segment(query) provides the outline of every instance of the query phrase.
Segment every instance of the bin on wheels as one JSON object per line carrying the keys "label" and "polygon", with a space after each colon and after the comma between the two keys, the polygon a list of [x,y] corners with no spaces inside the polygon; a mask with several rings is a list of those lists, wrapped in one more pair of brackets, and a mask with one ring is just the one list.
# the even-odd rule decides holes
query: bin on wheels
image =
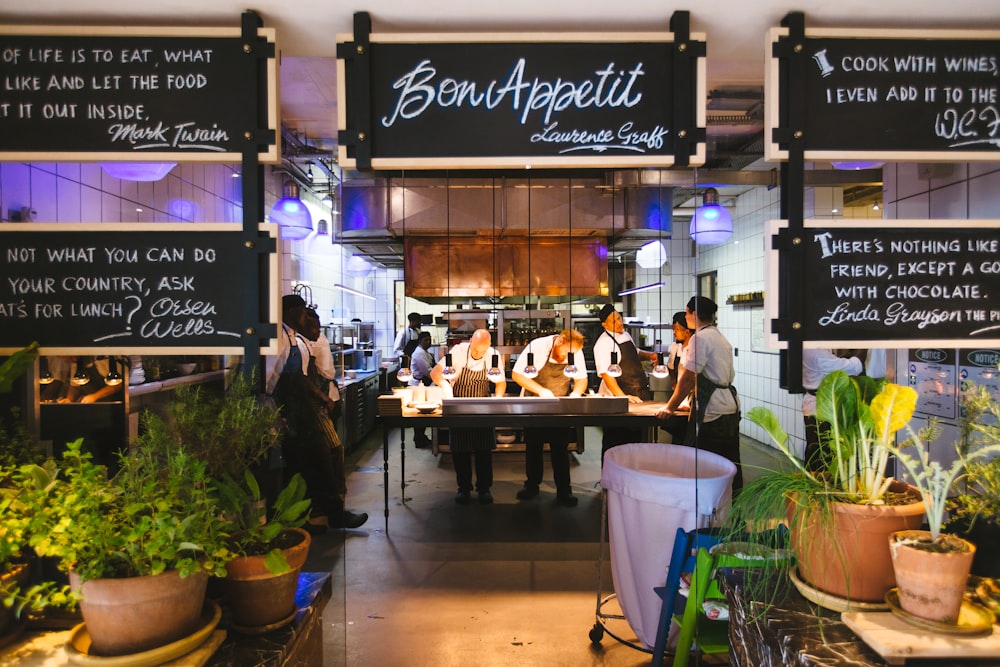
{"label": "bin on wheels", "polygon": [[[606,451],[601,480],[605,494],[612,571],[615,595],[627,622],[648,650],[655,643],[661,600],[653,589],[665,581],[677,528],[687,531],[708,526],[712,516],[728,502],[736,467],[731,461],[719,455],[683,445],[648,443],[634,443],[616,446]],[[601,623],[601,590],[598,584],[598,623]]]}

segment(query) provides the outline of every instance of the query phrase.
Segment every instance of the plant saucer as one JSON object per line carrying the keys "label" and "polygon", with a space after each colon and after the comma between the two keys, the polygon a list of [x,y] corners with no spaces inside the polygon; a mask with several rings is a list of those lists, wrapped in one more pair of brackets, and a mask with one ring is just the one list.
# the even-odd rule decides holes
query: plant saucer
{"label": "plant saucer", "polygon": [[90,653],[91,639],[85,624],[78,625],[71,631],[64,648],[69,662],[86,667],[153,667],[186,655],[204,644],[217,626],[221,618],[221,609],[217,603],[209,600],[205,604],[198,622],[198,627],[193,633],[174,642],[145,651],[133,654],[110,656],[103,656]]}
{"label": "plant saucer", "polygon": [[798,577],[796,568],[792,567],[789,571],[789,577],[802,596],[811,602],[823,608],[838,612],[852,611],[859,612],[885,611],[889,610],[889,604],[858,601],[840,597],[815,588],[804,582]]}
{"label": "plant saucer", "polygon": [[936,632],[958,635],[973,635],[988,634],[992,632],[993,614],[986,607],[968,600],[963,600],[958,619],[956,623],[947,623],[925,619],[914,615],[904,610],[899,603],[898,588],[894,587],[887,592],[885,598],[892,613],[897,617],[911,625]]}

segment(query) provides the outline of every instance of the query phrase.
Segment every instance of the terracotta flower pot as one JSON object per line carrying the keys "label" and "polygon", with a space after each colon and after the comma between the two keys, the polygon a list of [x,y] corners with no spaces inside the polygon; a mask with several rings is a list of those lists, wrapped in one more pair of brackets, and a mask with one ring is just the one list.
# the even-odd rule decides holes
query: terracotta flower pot
{"label": "terracotta flower pot", "polygon": [[[791,539],[800,577],[812,587],[835,596],[857,602],[882,602],[887,591],[896,585],[887,537],[897,531],[919,528],[924,517],[924,505],[921,500],[907,505],[861,505],[845,503],[833,503],[833,517],[822,516],[820,511],[807,516],[790,517]],[[897,492],[905,491],[908,487],[897,482],[891,490]]]}
{"label": "terracotta flower pot", "polygon": [[290,621],[296,610],[295,599],[299,574],[308,554],[311,538],[307,531],[297,528],[286,529],[300,536],[300,541],[292,547],[282,550],[291,569],[286,573],[275,575],[266,568],[264,556],[237,557],[227,564],[227,576],[224,583],[225,600],[232,614],[234,629],[248,633],[264,632]]}
{"label": "terracotta flower pot", "polygon": [[198,573],[181,578],[177,571],[171,570],[158,575],[115,579],[93,579],[81,583],[76,573],[70,572],[70,586],[84,596],[80,606],[86,628],[91,640],[91,650],[98,655],[110,656],[134,654],[162,646],[190,635],[197,629],[204,603],[208,574]]}
{"label": "terracotta flower pot", "polygon": [[891,534],[888,542],[895,572],[900,608],[915,616],[940,623],[953,624],[957,622],[969,574],[976,548],[972,543],[953,535],[940,535],[938,542],[932,542],[930,532],[921,530],[907,530]]}

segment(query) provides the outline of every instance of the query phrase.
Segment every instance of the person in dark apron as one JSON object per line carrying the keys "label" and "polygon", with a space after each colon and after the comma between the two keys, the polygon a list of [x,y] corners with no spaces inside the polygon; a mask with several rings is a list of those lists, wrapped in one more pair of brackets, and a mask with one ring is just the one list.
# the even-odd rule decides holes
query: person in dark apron
{"label": "person in dark apron", "polygon": [[[547,397],[582,396],[587,388],[586,362],[582,351],[584,339],[580,332],[566,328],[559,334],[540,337],[530,342],[518,358],[513,370],[513,378],[522,388],[522,395]],[[538,496],[543,474],[543,449],[546,442],[550,444],[550,456],[557,493],[556,503],[568,507],[574,507],[579,503],[570,486],[570,462],[568,446],[575,429],[564,427],[525,429],[526,457],[526,482],[516,495],[519,500],[527,500]],[[564,372],[569,363],[578,370],[571,377]],[[529,368],[529,352],[531,361],[534,371]]]}
{"label": "person in dark apron", "polygon": [[732,346],[713,324],[718,306],[710,299],[700,296],[691,298],[687,305],[688,326],[696,331],[689,342],[676,387],[665,407],[656,413],[659,418],[669,418],[673,415],[684,398],[694,392],[694,396],[685,443],[726,457],[737,466],[732,488],[735,493],[742,487],[742,472],[740,463],[739,438],[740,404],[733,382],[735,375]]}
{"label": "person in dark apron", "polygon": [[[441,386],[445,396],[464,397],[486,397],[490,395],[490,385],[494,384],[495,396],[504,396],[506,389],[505,379],[492,384],[487,378],[487,372],[493,363],[490,332],[484,329],[476,329],[469,341],[454,346],[444,358],[431,370],[431,377],[437,386]],[[490,490],[493,482],[492,449],[496,446],[493,428],[454,428],[450,430],[449,443],[456,475],[458,490],[455,500],[457,504],[467,504],[471,502],[473,458],[475,462],[476,482],[475,486],[480,504],[492,504],[493,498]],[[444,377],[444,371],[449,359],[453,367],[458,375],[450,380]],[[503,357],[497,354],[499,368],[503,368]]]}
{"label": "person in dark apron", "polygon": [[357,528],[364,524],[368,517],[366,513],[355,513],[344,509],[347,489],[343,460],[343,449],[328,413],[333,404],[329,395],[320,391],[315,363],[310,366],[311,359],[306,337],[314,332],[307,319],[304,299],[295,295],[283,297],[283,326],[279,335],[285,338],[282,344],[288,351],[274,387],[273,396],[286,422],[286,430],[282,446],[288,477],[299,472],[306,482],[308,497],[313,501],[312,511],[314,522],[305,527],[312,532],[322,532],[317,517],[326,516],[330,528]]}
{"label": "person in dark apron", "polygon": [[[607,304],[598,312],[603,328],[594,345],[594,358],[597,371],[602,379],[599,391],[601,395],[626,396],[631,404],[652,400],[648,379],[642,364],[642,359],[655,363],[658,359],[656,352],[638,350],[629,334],[625,331],[622,317],[611,304]],[[644,428],[619,428],[604,428],[602,443],[602,457],[609,448],[623,443],[643,441],[646,437]],[[615,360],[620,370],[620,375],[615,369]]]}
{"label": "person in dark apron", "polygon": [[[683,357],[686,352],[687,344],[694,332],[692,329],[688,328],[685,310],[673,314],[672,328],[675,342],[670,346],[666,363],[670,380],[669,390],[671,394],[676,386]],[[686,435],[689,420],[688,412],[667,417],[661,427],[670,434],[671,443],[683,443]],[[682,401],[679,407],[686,410],[690,407],[688,401]]]}

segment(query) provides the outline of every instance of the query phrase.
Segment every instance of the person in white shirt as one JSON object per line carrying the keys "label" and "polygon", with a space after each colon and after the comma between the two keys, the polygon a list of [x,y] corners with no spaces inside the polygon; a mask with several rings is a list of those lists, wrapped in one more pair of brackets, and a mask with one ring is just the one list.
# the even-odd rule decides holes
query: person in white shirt
{"label": "person in white shirt", "polygon": [[[658,356],[655,352],[638,350],[630,335],[625,331],[622,317],[611,304],[605,304],[598,314],[604,329],[594,343],[593,353],[597,372],[602,379],[599,394],[609,396],[626,396],[630,403],[639,403],[653,399],[647,376],[641,362],[646,359],[656,364]],[[602,440],[602,462],[604,453],[611,447],[630,442],[642,442],[645,438],[645,428],[604,428]],[[608,371],[615,362],[620,368],[620,376]]]}
{"label": "person in white shirt", "polygon": [[420,333],[420,329],[422,320],[421,314],[416,312],[412,312],[408,314],[408,326],[400,331],[396,336],[393,347],[393,355],[397,358],[401,359],[405,352],[406,347],[409,342],[416,340]]}
{"label": "person in white shirt", "polygon": [[[491,333],[485,329],[477,329],[468,341],[453,346],[449,352],[431,371],[432,380],[441,387],[444,397],[485,397],[490,395],[490,383],[486,373],[493,365],[495,355],[497,367],[502,370],[504,366],[503,357],[491,347]],[[472,479],[472,463],[475,458],[476,488],[480,504],[493,504],[493,497],[490,490],[493,482],[492,449],[495,445],[493,428],[454,428],[450,430],[449,444],[456,473],[458,492],[454,500],[459,504],[471,503]],[[493,392],[496,397],[505,396],[506,380],[502,379],[494,383]],[[458,375],[449,380],[442,375],[449,362]]]}
{"label": "person in white shirt", "polygon": [[689,342],[674,391],[664,408],[657,412],[657,417],[666,418],[672,416],[686,397],[695,392],[685,443],[724,456],[737,465],[732,487],[734,492],[742,488],[742,472],[740,463],[739,440],[740,405],[736,391],[732,384],[735,377],[732,346],[714,324],[717,307],[714,301],[701,295],[690,299],[686,307],[687,326],[695,331]]}
{"label": "person in white shirt", "polygon": [[[583,354],[584,337],[580,332],[572,329],[564,329],[561,333],[538,338],[529,342],[515,364],[512,373],[513,379],[522,387],[521,395],[546,397],[567,396],[581,397],[587,388],[587,374],[585,358]],[[520,500],[527,500],[538,496],[543,474],[543,447],[547,441],[550,445],[550,458],[557,492],[556,503],[568,507],[574,507],[579,503],[570,486],[570,463],[568,445],[574,429],[563,427],[543,428],[525,428],[526,456],[526,480],[523,487],[515,496]],[[537,372],[533,378],[524,374],[530,360]],[[577,371],[568,376],[565,371],[571,364]]]}
{"label": "person in white shirt", "polygon": [[[431,343],[431,333],[422,330],[416,339],[408,344],[405,352],[410,358],[411,377],[409,381],[409,386],[428,386],[433,384],[431,377],[431,370],[436,363],[429,350]],[[414,427],[414,447],[419,448],[425,448],[431,445],[431,440],[427,437],[425,427]]]}

